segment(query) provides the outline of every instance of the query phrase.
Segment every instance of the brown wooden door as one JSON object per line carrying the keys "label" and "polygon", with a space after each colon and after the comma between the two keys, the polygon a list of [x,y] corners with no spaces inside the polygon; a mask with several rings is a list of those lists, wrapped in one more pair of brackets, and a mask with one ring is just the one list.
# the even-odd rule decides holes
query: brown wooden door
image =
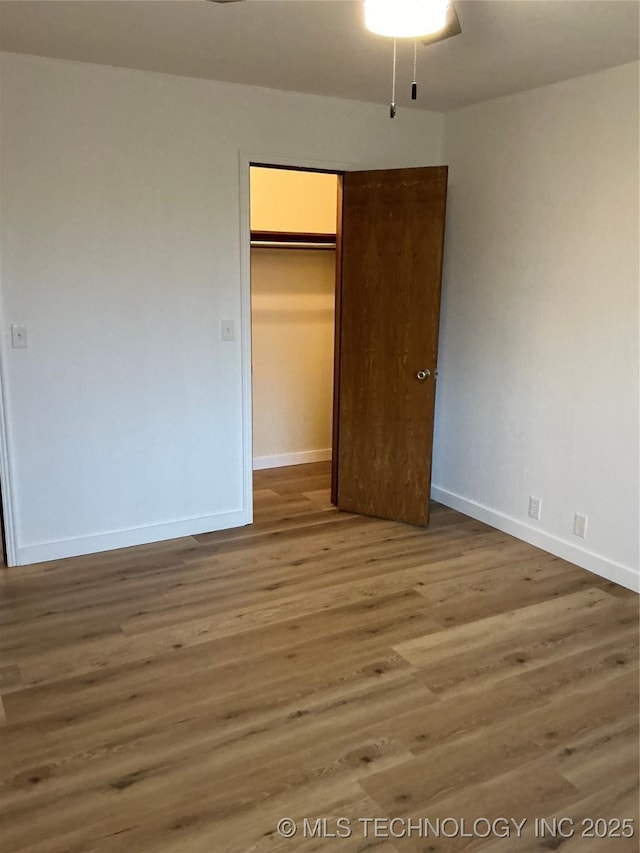
{"label": "brown wooden door", "polygon": [[[340,254],[341,280],[338,293],[334,444],[334,499],[340,509],[424,526],[428,524],[435,386],[447,177],[447,167],[437,167],[345,173],[344,178]],[[428,376],[417,378],[421,370]]]}

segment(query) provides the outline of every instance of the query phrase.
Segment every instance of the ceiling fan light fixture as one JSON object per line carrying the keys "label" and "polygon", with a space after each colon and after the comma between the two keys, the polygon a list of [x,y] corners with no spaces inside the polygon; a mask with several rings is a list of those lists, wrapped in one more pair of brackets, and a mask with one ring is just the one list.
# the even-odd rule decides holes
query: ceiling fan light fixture
{"label": "ceiling fan light fixture", "polygon": [[364,0],[364,13],[365,25],[371,32],[381,35],[396,38],[418,38],[436,33],[443,29],[447,22],[447,12],[450,0]]}

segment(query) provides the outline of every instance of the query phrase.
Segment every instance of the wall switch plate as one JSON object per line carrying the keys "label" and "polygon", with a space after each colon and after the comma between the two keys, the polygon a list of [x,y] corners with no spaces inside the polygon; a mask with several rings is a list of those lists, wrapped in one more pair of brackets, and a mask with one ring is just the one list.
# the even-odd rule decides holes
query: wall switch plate
{"label": "wall switch plate", "polygon": [[12,348],[27,348],[27,331],[26,326],[18,324],[11,324],[11,342]]}
{"label": "wall switch plate", "polygon": [[529,517],[536,520],[540,520],[541,512],[541,500],[535,497],[531,496],[529,498],[529,506],[528,513]]}
{"label": "wall switch plate", "polygon": [[230,320],[223,320],[221,324],[221,337],[222,341],[235,341],[235,332],[234,321]]}
{"label": "wall switch plate", "polygon": [[585,538],[587,529],[588,520],[587,516],[576,513],[574,517],[573,534],[579,537]]}

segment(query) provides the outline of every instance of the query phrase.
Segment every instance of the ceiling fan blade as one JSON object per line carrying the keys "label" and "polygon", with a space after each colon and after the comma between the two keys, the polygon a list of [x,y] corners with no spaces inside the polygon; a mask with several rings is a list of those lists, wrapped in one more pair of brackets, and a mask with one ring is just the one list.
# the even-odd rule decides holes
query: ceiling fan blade
{"label": "ceiling fan blade", "polygon": [[420,39],[422,45],[429,45],[444,40],[461,33],[462,31],[458,16],[453,3],[450,3],[447,12],[447,19],[444,28],[438,32]]}

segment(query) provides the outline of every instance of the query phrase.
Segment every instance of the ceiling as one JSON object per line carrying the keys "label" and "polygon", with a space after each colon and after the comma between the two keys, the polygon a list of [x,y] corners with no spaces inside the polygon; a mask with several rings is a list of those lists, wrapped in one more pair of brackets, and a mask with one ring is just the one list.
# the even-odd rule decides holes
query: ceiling
{"label": "ceiling", "polygon": [[[385,103],[390,99],[392,41],[369,33],[363,27],[361,3],[354,0],[259,0],[221,4],[192,0],[3,0],[0,4],[0,46],[3,50],[346,98]],[[420,45],[418,63],[419,97],[416,107],[443,111],[629,62],[639,57],[640,3],[635,0],[459,0],[456,6],[463,30],[462,35],[428,47]],[[399,44],[398,103],[410,105],[411,44]]]}

